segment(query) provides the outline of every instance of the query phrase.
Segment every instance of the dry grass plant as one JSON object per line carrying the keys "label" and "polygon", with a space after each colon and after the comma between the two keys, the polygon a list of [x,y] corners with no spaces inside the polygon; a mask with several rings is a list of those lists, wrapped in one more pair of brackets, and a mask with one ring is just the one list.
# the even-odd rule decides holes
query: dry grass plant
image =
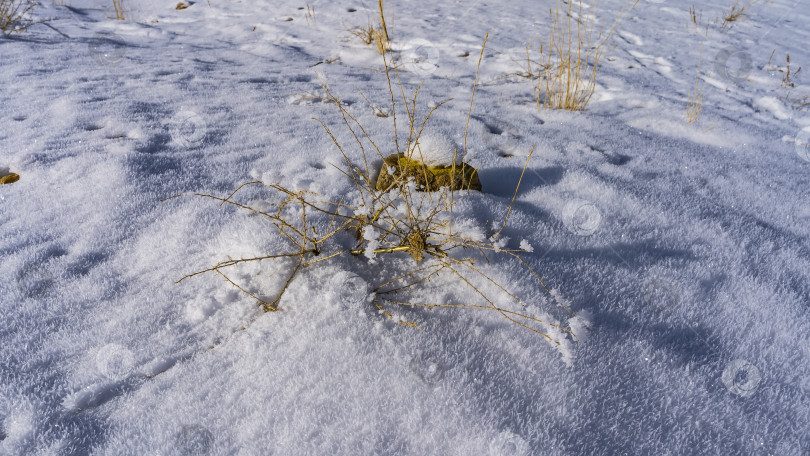
{"label": "dry grass plant", "polygon": [[707,22],[703,27],[701,24],[703,21],[702,9],[699,13],[694,6],[690,6],[689,11],[690,20],[693,25],[695,32],[700,32],[702,26],[703,28],[703,32],[705,36],[708,36],[709,26],[711,25]]}
{"label": "dry grass plant", "polygon": [[793,108],[797,110],[801,110],[805,108],[810,107],[810,95],[806,95],[790,100]]}
{"label": "dry grass plant", "polygon": [[28,13],[38,4],[33,0],[0,0],[0,31],[6,34],[19,33],[25,30],[35,23],[30,19]]}
{"label": "dry grass plant", "polygon": [[699,52],[699,58],[698,69],[695,86],[687,107],[687,121],[691,124],[696,122],[702,110],[703,103],[702,102],[705,83],[703,87],[700,86],[701,75],[702,51],[702,45]]}
{"label": "dry grass plant", "polygon": [[738,21],[745,13],[745,12],[750,5],[740,5],[739,0],[736,0],[729,10],[723,15],[721,27],[723,30],[727,27],[731,27],[732,23]]}
{"label": "dry grass plant", "polygon": [[754,0],[743,4],[741,4],[740,0],[735,0],[734,4],[730,8],[727,12],[723,13],[720,29],[723,30],[729,30],[735,22],[739,21],[747,12],[749,8],[758,2],[758,0]]}
{"label": "dry grass plant", "polygon": [[696,28],[699,26],[700,19],[702,19],[702,11],[701,11],[699,16],[697,12],[694,5],[690,6],[689,10],[690,18],[693,24]]}
{"label": "dry grass plant", "polygon": [[795,78],[800,73],[803,67],[799,66],[794,72],[791,68],[791,63],[789,54],[786,54],[786,65],[784,69],[780,67],[772,67],[771,63],[775,50],[772,53],[766,66],[767,69],[785,73],[781,80],[781,87],[788,90],[782,99],[790,104],[795,110],[801,110],[809,106],[810,106],[810,95],[796,96],[795,98],[792,94],[792,89],[796,89],[796,83]]}
{"label": "dry grass plant", "polygon": [[[630,0],[626,1],[613,24],[604,37],[595,31],[593,14],[584,10],[582,0],[570,0],[565,4],[560,0],[549,11],[551,27],[548,40],[539,46],[539,59],[531,59],[531,49],[527,48],[527,72],[532,75],[533,91],[537,104],[546,108],[576,111],[584,110],[595,91],[600,62],[606,51],[609,40],[615,28],[628,8]],[[640,0],[635,0],[630,9],[634,8]],[[596,8],[595,2],[585,9]]]}
{"label": "dry grass plant", "polygon": [[307,22],[307,24],[312,25],[317,24],[317,21],[314,7],[307,3],[306,6],[305,18]]}
{"label": "dry grass plant", "polygon": [[[559,344],[544,328],[553,327],[577,340],[570,330],[527,314],[525,304],[505,286],[495,281],[476,265],[478,261],[489,262],[494,255],[503,255],[523,265],[527,275],[553,297],[539,276],[521,256],[524,250],[505,249],[497,242],[508,221],[521,182],[534,149],[530,151],[513,196],[499,229],[488,234],[488,240],[473,239],[453,230],[454,205],[467,196],[468,191],[452,191],[446,187],[439,189],[417,189],[413,178],[407,180],[403,171],[387,189],[377,190],[370,164],[373,158],[383,159],[386,148],[379,146],[361,123],[346,108],[325,83],[324,90],[339,112],[342,120],[361,156],[359,161],[354,161],[326,123],[316,118],[342,155],[343,165],[335,167],[353,183],[354,192],[337,201],[324,201],[318,194],[290,189],[283,184],[254,181],[243,184],[225,198],[203,193],[194,195],[242,209],[266,218],[290,247],[286,252],[223,261],[209,268],[185,276],[177,282],[202,274],[216,273],[232,285],[257,301],[265,311],[278,311],[283,294],[299,271],[339,256],[375,256],[388,278],[372,288],[373,307],[392,320],[391,308],[457,309],[489,310],[497,313],[507,320]],[[449,100],[444,101],[426,110],[417,102],[421,83],[408,96],[394,63],[395,53],[387,51],[382,54],[393,126],[393,146],[396,151],[417,160],[421,154],[418,140],[433,113]],[[225,270],[241,264],[269,260],[288,260],[290,267],[279,293],[270,299],[260,296],[233,281]],[[463,285],[480,299],[478,303],[456,304],[449,302],[412,302],[407,293],[416,287],[423,287],[440,276],[448,277]],[[235,196],[246,186],[263,186],[277,195],[278,203],[270,210],[259,210],[237,201]],[[456,150],[455,155],[466,156],[466,139],[478,78],[477,69],[471,97],[462,151]],[[499,296],[513,302],[512,308],[497,304]],[[399,326],[418,327],[414,322],[399,320]],[[380,0],[380,13],[387,40],[382,0]],[[478,63],[479,70],[487,40],[485,36]],[[565,304],[559,303],[569,315],[574,316]],[[404,111],[404,123],[397,113]],[[400,256],[408,254],[414,263]],[[407,131],[407,141],[400,136]],[[451,172],[456,173],[456,166],[452,164]]]}
{"label": "dry grass plant", "polygon": [[124,0],[112,0],[114,13],[114,19],[119,20],[126,20],[126,14],[127,14],[125,6]]}
{"label": "dry grass plant", "polygon": [[387,35],[382,27],[375,28],[370,21],[366,27],[356,26],[348,29],[349,34],[358,38],[365,44],[369,46],[373,45],[380,54],[390,51],[390,43],[388,40]]}
{"label": "dry grass plant", "polygon": [[[347,30],[351,36],[357,37],[365,44],[369,46],[373,44],[379,54],[383,54],[387,52],[391,52],[391,43],[389,35],[389,28],[386,22],[384,14],[380,14],[380,25],[376,28],[369,16],[366,27],[358,26],[354,26]],[[382,0],[379,5],[381,12],[383,9]]]}
{"label": "dry grass plant", "polygon": [[795,88],[795,84],[792,78],[795,78],[801,71],[802,67],[800,65],[795,72],[791,72],[790,63],[791,65],[789,53],[786,56],[786,64],[785,75],[782,79],[782,88]]}

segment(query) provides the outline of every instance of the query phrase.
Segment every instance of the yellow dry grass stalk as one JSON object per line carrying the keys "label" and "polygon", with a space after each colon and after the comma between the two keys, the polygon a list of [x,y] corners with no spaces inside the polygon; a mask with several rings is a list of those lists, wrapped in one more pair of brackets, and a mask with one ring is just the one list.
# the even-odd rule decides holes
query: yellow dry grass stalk
{"label": "yellow dry grass stalk", "polygon": [[[517,194],[517,187],[500,229],[486,241],[476,240],[453,232],[451,225],[454,205],[468,192],[455,192],[445,187],[433,192],[417,192],[414,183],[400,173],[388,188],[377,190],[369,164],[372,158],[384,159],[383,151],[392,147],[380,147],[363,126],[346,108],[344,103],[324,84],[325,95],[335,106],[361,157],[361,162],[354,162],[326,123],[317,119],[342,156],[344,166],[334,166],[354,184],[354,191],[338,201],[323,200],[320,195],[306,191],[294,191],[280,184],[255,181],[243,184],[225,198],[206,194],[194,195],[239,208],[268,219],[280,237],[286,240],[290,248],[287,252],[223,261],[211,267],[182,277],[179,281],[214,271],[232,285],[257,301],[265,311],[278,311],[284,293],[297,273],[303,269],[340,256],[409,254],[415,265],[402,270],[402,261],[390,263],[384,258],[382,272],[389,277],[373,288],[373,306],[388,319],[395,319],[385,305],[413,308],[490,310],[498,313],[507,320],[559,344],[557,340],[542,331],[542,327],[554,327],[576,339],[571,330],[520,312],[527,309],[523,301],[476,266],[476,260],[490,261],[490,255],[502,254],[523,266],[528,276],[554,297],[540,277],[520,255],[525,251],[504,249],[494,243],[506,224]],[[390,101],[394,150],[414,159],[419,150],[416,145],[431,115],[449,100],[440,103],[419,115],[418,93],[422,85],[418,85],[411,96],[407,96],[394,62],[394,52],[387,51],[382,54]],[[244,263],[289,259],[294,262],[279,293],[271,298],[259,296],[233,281],[224,270]],[[463,283],[480,301],[474,304],[416,303],[399,296],[414,287],[422,287],[441,275]],[[259,210],[235,200],[236,196],[244,187],[260,184],[282,198],[269,210]],[[462,156],[466,156],[466,135],[478,78],[477,72],[470,103]],[[352,248],[337,240],[348,232],[354,232]],[[502,298],[508,299],[516,309],[500,305],[492,290]],[[407,141],[400,142],[400,128],[408,128]],[[405,124],[398,123],[397,110],[406,112]],[[400,326],[420,328],[414,322],[399,322]],[[380,0],[380,13],[386,37],[382,4]],[[366,239],[369,232],[378,234],[373,240]],[[533,153],[532,149],[524,167],[524,172]],[[561,307],[573,316],[569,308],[560,303]],[[483,56],[482,48],[479,67]]]}
{"label": "yellow dry grass stalk", "polygon": [[391,52],[391,39],[389,35],[389,30],[386,22],[384,10],[383,0],[379,0],[378,4],[379,4],[380,19],[381,27],[373,33],[373,41],[379,53],[384,55],[386,52]]}
{"label": "yellow dry grass stalk", "polygon": [[[600,61],[605,52],[612,33],[630,4],[630,0],[626,1],[613,24],[604,37],[595,31],[593,15],[587,11],[596,7],[596,2],[584,9],[582,0],[570,0],[564,4],[563,0],[558,0],[553,8],[549,10],[551,27],[548,40],[540,46],[538,60],[531,59],[530,52],[527,48],[527,60],[528,72],[533,75],[533,90],[538,106],[542,105],[546,108],[580,111],[585,109],[595,90]],[[630,9],[634,8],[639,0],[635,0]]]}
{"label": "yellow dry grass stalk", "polygon": [[702,55],[702,45],[699,52],[699,60],[698,69],[695,86],[687,107],[687,121],[691,124],[695,122],[699,116],[702,110],[703,89],[700,85],[701,76],[700,78]]}
{"label": "yellow dry grass stalk", "polygon": [[125,4],[124,0],[112,0],[114,11],[114,18],[117,20],[126,20],[126,13]]}
{"label": "yellow dry grass stalk", "polygon": [[390,39],[388,31],[388,27],[387,27],[385,18],[383,0],[379,0],[378,5],[379,3],[379,9],[381,22],[381,26],[385,39],[386,42],[390,42]]}

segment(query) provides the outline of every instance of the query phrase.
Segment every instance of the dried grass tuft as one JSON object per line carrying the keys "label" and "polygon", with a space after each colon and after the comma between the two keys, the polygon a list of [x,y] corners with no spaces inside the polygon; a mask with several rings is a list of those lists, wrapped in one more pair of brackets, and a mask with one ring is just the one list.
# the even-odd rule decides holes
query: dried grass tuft
{"label": "dried grass tuft", "polygon": [[33,0],[0,0],[0,30],[6,34],[19,33],[23,31],[35,23],[30,18],[28,13],[38,4]]}
{"label": "dried grass tuft", "polygon": [[[549,11],[551,27],[548,40],[542,43],[539,48],[539,58],[531,59],[531,49],[527,47],[527,73],[532,75],[533,89],[537,104],[546,108],[576,111],[584,110],[595,91],[600,62],[606,51],[609,40],[631,1],[627,0],[613,24],[604,38],[594,30],[594,17],[586,11],[595,7],[596,3],[587,8],[583,8],[582,0],[571,0],[566,3],[560,0]],[[630,9],[634,8],[639,0],[635,0]]]}
{"label": "dried grass tuft", "polygon": [[721,29],[724,30],[728,28],[730,29],[734,22],[738,21],[745,15],[747,10],[753,3],[740,4],[740,0],[735,0],[734,4],[730,8],[727,12],[723,14],[721,26]]}
{"label": "dried grass tuft", "polygon": [[705,86],[705,82],[703,87],[700,86],[700,75],[702,59],[702,47],[701,45],[698,69],[695,86],[687,107],[687,121],[691,124],[696,122],[702,110],[703,89]]}
{"label": "dried grass tuft", "polygon": [[[559,345],[560,341],[548,334],[549,328],[555,328],[576,340],[576,336],[568,329],[528,314],[525,303],[505,286],[497,282],[477,266],[479,261],[490,262],[498,254],[515,261],[524,268],[528,277],[553,296],[540,277],[521,256],[523,250],[504,249],[498,239],[508,221],[517,193],[517,187],[499,231],[488,234],[488,240],[473,239],[453,230],[453,211],[458,202],[469,196],[469,191],[452,191],[446,187],[430,192],[418,191],[413,181],[399,177],[385,189],[377,189],[369,165],[373,158],[384,159],[383,151],[392,149],[398,153],[417,154],[416,145],[430,118],[447,100],[432,107],[422,114],[418,100],[419,85],[410,96],[406,95],[391,50],[382,53],[387,84],[393,130],[392,144],[381,147],[324,82],[323,89],[327,99],[332,102],[341,115],[342,124],[353,138],[352,150],[359,150],[361,159],[354,162],[326,123],[317,119],[342,156],[342,166],[335,166],[353,185],[353,190],[338,201],[324,200],[320,195],[306,191],[295,191],[281,184],[255,181],[243,184],[225,198],[206,194],[195,194],[266,218],[289,247],[286,252],[223,261],[211,267],[182,277],[180,281],[211,272],[217,273],[233,286],[257,301],[265,311],[279,311],[282,296],[297,273],[304,269],[341,256],[356,262],[363,256],[373,258],[381,265],[380,274],[386,277],[373,288],[371,306],[385,317],[394,320],[391,308],[458,309],[486,310],[496,312],[504,318]],[[265,297],[252,293],[229,276],[228,268],[249,262],[273,261],[281,259],[295,260],[277,296]],[[479,301],[467,304],[414,302],[412,290],[423,287],[440,276],[446,277],[472,292]],[[267,210],[259,210],[236,200],[238,193],[247,186],[261,186],[276,195],[277,204]],[[477,70],[470,102],[462,157],[466,157],[466,136],[478,79]],[[389,39],[384,20],[382,0],[380,0],[380,14],[384,35]],[[415,322],[397,320],[400,326],[420,328]],[[394,260],[407,254],[413,260],[412,267],[403,267],[410,261]],[[485,37],[478,63],[479,69],[488,37]],[[404,122],[396,114],[404,110],[407,116]],[[523,172],[527,168],[533,152],[531,148]],[[510,305],[500,304],[503,298],[510,300]],[[561,307],[574,316],[566,306],[560,302]]]}

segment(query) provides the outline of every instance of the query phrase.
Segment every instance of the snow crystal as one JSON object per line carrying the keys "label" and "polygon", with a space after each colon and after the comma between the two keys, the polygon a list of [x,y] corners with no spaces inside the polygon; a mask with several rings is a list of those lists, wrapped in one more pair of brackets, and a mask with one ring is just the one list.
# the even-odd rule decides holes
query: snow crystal
{"label": "snow crystal", "polygon": [[370,225],[366,225],[363,230],[363,239],[367,241],[366,246],[364,251],[364,255],[371,260],[372,260],[376,257],[376,253],[373,251],[380,246],[379,238],[381,234],[376,228]]}
{"label": "snow crystal", "polygon": [[354,215],[357,216],[364,216],[368,217],[371,216],[371,207],[363,205],[359,205],[354,211]]}
{"label": "snow crystal", "polygon": [[526,239],[522,239],[519,245],[520,249],[530,253],[534,251],[534,250],[531,244]]}
{"label": "snow crystal", "polygon": [[504,249],[507,245],[510,238],[507,236],[502,236],[498,238],[492,237],[490,239],[490,243],[491,241],[494,247],[494,248],[500,250],[500,249]]}

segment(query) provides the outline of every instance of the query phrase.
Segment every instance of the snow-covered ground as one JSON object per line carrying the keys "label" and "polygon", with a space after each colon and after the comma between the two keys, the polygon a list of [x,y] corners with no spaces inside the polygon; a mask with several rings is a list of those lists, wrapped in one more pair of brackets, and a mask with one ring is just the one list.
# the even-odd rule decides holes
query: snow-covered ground
{"label": "snow-covered ground", "polygon": [[[557,346],[493,313],[472,310],[388,311],[422,328],[400,326],[350,294],[352,283],[378,285],[386,270],[412,262],[405,253],[377,261],[343,255],[299,272],[281,301],[282,312],[262,313],[257,303],[214,274],[174,281],[229,257],[282,252],[288,246],[267,221],[198,197],[166,198],[182,193],[227,194],[253,175],[274,175],[288,185],[338,199],[354,187],[336,168],[342,157],[314,116],[324,121],[345,145],[352,141],[335,106],[319,98],[325,81],[378,143],[393,153],[392,118],[375,114],[391,108],[380,56],[346,31],[375,19],[375,2],[310,0],[316,16],[308,19],[305,1],[197,1],[180,11],[174,1],[131,0],[128,21],[111,21],[112,2],[68,0],[65,7],[43,2],[33,16],[52,21],[0,40],[0,171],[20,174],[20,181],[0,187],[0,454],[199,455],[397,454],[522,455],[704,454],[807,455],[810,451],[810,148],[810,108],[796,109],[810,89],[805,70],[793,76],[794,88],[781,86],[789,53],[792,71],[810,64],[810,5],[800,0],[759,1],[725,31],[713,21],[734,2],[698,5],[699,27],[689,20],[688,3],[641,0],[617,27],[586,112],[538,110],[528,80],[510,75],[519,71],[527,46],[547,35],[549,0],[439,2],[388,0],[394,44],[404,63],[401,79],[408,92],[421,82],[420,109],[452,97],[433,116],[429,128],[461,144],[483,36],[489,33],[468,133],[469,162],[479,168],[484,192],[463,199],[458,214],[481,226],[503,218],[529,150],[536,147],[504,233],[510,248],[531,245],[533,252],[522,255],[577,317],[571,317],[513,261],[497,257],[479,267],[527,301],[527,312],[555,320],[581,337]],[[271,261],[240,268],[232,277],[249,290],[271,298],[291,264]],[[476,295],[453,277],[441,277],[429,285],[446,302],[478,304]],[[699,64],[704,93],[702,113],[695,124],[685,122]],[[624,1],[602,0],[595,12],[599,28],[608,29]]]}

